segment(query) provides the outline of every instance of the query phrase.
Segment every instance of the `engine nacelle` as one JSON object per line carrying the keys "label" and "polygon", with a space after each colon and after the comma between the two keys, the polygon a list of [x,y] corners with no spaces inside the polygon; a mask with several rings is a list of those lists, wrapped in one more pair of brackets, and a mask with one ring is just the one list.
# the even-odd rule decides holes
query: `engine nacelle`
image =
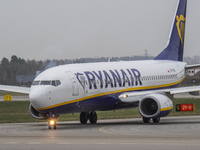
{"label": "engine nacelle", "polygon": [[46,114],[42,114],[33,107],[31,103],[29,106],[29,111],[32,117],[38,119],[48,119],[47,115]]}
{"label": "engine nacelle", "polygon": [[167,116],[172,110],[173,108],[173,104],[171,100],[167,96],[160,94],[150,94],[146,96],[141,100],[140,99],[139,106],[139,111],[142,116],[146,118],[150,118],[163,117]]}

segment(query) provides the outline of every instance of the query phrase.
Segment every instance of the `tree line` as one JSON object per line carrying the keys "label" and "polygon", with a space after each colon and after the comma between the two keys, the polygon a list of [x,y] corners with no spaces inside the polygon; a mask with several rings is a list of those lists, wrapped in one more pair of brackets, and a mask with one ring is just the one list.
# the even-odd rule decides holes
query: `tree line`
{"label": "tree line", "polygon": [[1,61],[0,68],[0,84],[11,85],[18,85],[16,78],[16,75],[22,75],[20,74],[26,75],[35,74],[36,70],[40,70],[43,69],[43,62],[41,61],[29,60],[25,60],[21,58],[16,57],[18,56],[13,55],[10,60],[4,57]]}

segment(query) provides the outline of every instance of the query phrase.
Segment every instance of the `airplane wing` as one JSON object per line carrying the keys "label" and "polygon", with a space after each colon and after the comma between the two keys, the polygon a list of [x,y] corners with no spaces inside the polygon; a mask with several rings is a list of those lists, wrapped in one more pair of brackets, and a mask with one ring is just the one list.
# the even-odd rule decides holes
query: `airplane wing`
{"label": "airplane wing", "polygon": [[186,87],[172,88],[168,89],[154,90],[144,91],[134,92],[130,92],[124,93],[120,95],[119,94],[119,99],[123,102],[127,103],[138,102],[144,97],[147,95],[152,94],[164,94],[168,96],[173,96],[175,94],[185,93],[189,93],[193,95],[199,95],[200,90],[200,86],[194,86],[190,87]]}
{"label": "airplane wing", "polygon": [[0,90],[5,91],[13,92],[20,93],[29,94],[30,88],[31,87],[26,87],[14,86],[4,85],[0,85]]}

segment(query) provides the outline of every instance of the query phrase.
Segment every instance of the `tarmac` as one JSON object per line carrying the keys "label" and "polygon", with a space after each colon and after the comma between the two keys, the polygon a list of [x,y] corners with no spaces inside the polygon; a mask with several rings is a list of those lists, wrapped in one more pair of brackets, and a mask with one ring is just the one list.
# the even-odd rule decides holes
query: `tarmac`
{"label": "tarmac", "polygon": [[113,150],[127,150],[131,149],[138,150],[167,150],[171,149],[176,150],[186,150],[190,149],[195,150],[200,150],[200,116],[190,116],[188,117],[170,117],[162,118],[160,124],[149,123],[151,124],[143,124],[142,119],[128,119],[106,120],[98,120],[98,123],[94,125],[90,124],[82,125],[77,121],[63,122],[58,122],[56,130],[49,130],[47,127],[47,123],[44,122],[40,123],[28,123],[0,124],[0,149],[3,150],[45,150],[56,149],[63,150],[61,149],[70,150]]}
{"label": "tarmac", "polygon": [[[169,117],[161,118],[161,122],[158,124],[151,123],[149,124],[144,124],[141,118],[137,119],[128,119],[106,120],[98,120],[98,123],[94,125],[89,124],[83,125],[77,121],[61,122],[58,121],[56,130],[48,130],[46,122],[38,123],[18,123],[0,124],[0,150],[49,150],[53,149],[66,150],[110,150],[121,150],[125,149],[127,150],[131,149],[138,150],[167,150],[171,149],[176,150],[186,150],[190,149],[195,150],[200,150],[200,116],[190,116],[188,117]],[[12,99],[14,101],[29,101],[28,96],[13,96]],[[177,94],[174,98],[200,98],[200,96],[192,96],[188,94]],[[4,101],[4,97],[0,95],[0,101]]]}

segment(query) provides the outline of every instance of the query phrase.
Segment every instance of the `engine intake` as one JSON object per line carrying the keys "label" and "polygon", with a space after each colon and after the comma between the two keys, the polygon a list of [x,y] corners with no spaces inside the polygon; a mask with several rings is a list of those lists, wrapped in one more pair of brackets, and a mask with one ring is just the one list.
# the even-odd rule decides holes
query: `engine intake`
{"label": "engine intake", "polygon": [[150,94],[146,96],[139,102],[139,111],[142,116],[146,118],[150,118],[163,117],[167,116],[172,110],[173,106],[172,100],[167,97],[167,96],[160,94]]}

